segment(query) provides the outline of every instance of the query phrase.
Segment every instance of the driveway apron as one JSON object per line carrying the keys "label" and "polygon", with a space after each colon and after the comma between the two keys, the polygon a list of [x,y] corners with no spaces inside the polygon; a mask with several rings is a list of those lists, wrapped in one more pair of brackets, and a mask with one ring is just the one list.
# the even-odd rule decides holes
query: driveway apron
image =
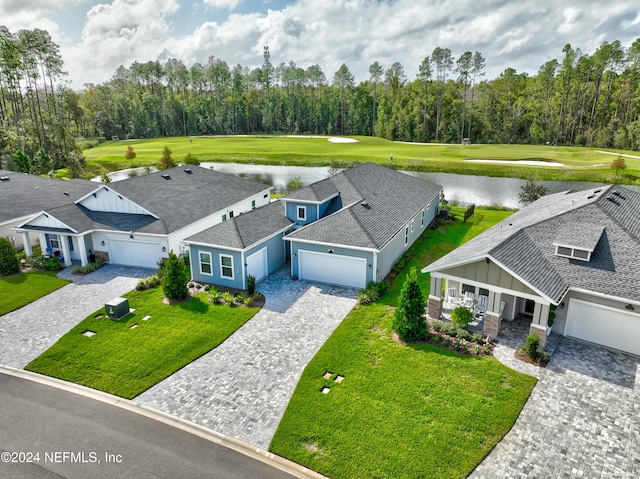
{"label": "driveway apron", "polygon": [[637,479],[640,475],[640,388],[639,357],[570,338],[561,338],[557,347],[546,369],[540,369],[513,359],[513,349],[496,350],[496,357],[515,369],[537,376],[539,380],[512,429],[468,478],[476,479],[529,478],[596,478]]}
{"label": "driveway apron", "polygon": [[22,368],[54,344],[57,340],[90,314],[102,307],[108,301],[133,289],[140,278],[153,274],[154,270],[108,265],[86,276],[71,276],[68,268],[58,275],[73,282],[21,308],[0,317],[0,364]]}
{"label": "driveway apron", "polygon": [[266,303],[262,310],[218,347],[143,393],[136,399],[139,403],[153,407],[262,448],[267,449],[302,373],[307,364],[355,304],[356,290],[304,281],[291,281],[289,270],[285,267],[259,283],[257,289],[265,295]]}

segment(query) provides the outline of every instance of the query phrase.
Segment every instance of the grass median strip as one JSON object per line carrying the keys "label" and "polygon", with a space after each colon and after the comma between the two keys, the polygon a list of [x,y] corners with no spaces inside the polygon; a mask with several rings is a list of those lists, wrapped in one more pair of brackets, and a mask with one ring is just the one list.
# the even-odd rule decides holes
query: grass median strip
{"label": "grass median strip", "polygon": [[[405,277],[404,272],[397,277],[393,288],[377,303],[356,308],[341,324],[306,368],[270,446],[271,451],[330,477],[351,478],[465,478],[511,427],[537,381],[533,378],[516,372],[499,363],[495,358],[466,356],[428,345],[401,345],[391,338],[391,325],[399,288]],[[415,265],[418,269],[506,217],[510,213],[478,209],[476,215],[467,223],[459,222],[425,233],[426,241],[417,241],[412,248],[412,258],[404,271]],[[337,385],[327,372],[336,372],[349,379]],[[429,275],[419,275],[423,291],[428,292]],[[325,388],[330,388],[330,394],[318,394]]]}
{"label": "grass median strip", "polygon": [[0,277],[0,316],[20,308],[72,282],[71,281],[59,279],[54,272],[49,272],[32,270],[27,272],[4,277]]}
{"label": "grass median strip", "polygon": [[[260,309],[210,304],[207,293],[203,292],[184,302],[172,305],[162,303],[163,293],[161,287],[144,291],[133,291],[125,295],[135,312],[118,321],[109,319],[103,309],[86,318],[40,356],[27,365],[25,369],[66,380],[130,399],[136,396],[217,346],[247,321]],[[89,331],[97,333],[88,339],[82,332]],[[152,320],[141,322],[147,315],[152,315]]]}

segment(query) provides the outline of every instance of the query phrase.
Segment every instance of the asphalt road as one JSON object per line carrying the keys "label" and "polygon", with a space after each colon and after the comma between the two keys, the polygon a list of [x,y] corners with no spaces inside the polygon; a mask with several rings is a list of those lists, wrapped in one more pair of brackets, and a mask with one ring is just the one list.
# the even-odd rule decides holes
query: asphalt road
{"label": "asphalt road", "polygon": [[23,479],[95,478],[140,479],[154,478],[261,479],[290,479],[292,476],[239,453],[149,418],[95,400],[12,376],[0,374],[0,478]]}

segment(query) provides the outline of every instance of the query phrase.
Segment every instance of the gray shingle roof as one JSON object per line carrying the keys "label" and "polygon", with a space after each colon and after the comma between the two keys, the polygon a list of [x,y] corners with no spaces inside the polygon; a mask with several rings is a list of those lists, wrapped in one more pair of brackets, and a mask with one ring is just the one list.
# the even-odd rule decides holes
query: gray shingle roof
{"label": "gray shingle roof", "polygon": [[[187,165],[140,176],[109,184],[110,188],[133,201],[164,220],[168,232],[172,232],[236,203],[270,188],[269,186],[249,179],[237,177],[201,167]],[[171,179],[166,179],[161,175],[169,175]],[[191,173],[186,173],[184,169],[190,169]]]}
{"label": "gray shingle roof", "polygon": [[[586,191],[560,193],[542,198],[425,268],[425,271],[439,271],[486,256],[503,265],[534,288],[557,304],[569,288],[585,290],[610,296],[640,301],[640,243],[638,223],[640,216],[640,194],[618,186],[609,186]],[[566,237],[572,225],[594,225],[594,231],[588,240],[592,245],[594,236],[598,236],[590,262],[556,256],[554,243],[558,237]],[[580,234],[582,226],[574,232]]]}
{"label": "gray shingle roof", "polygon": [[284,204],[278,200],[269,204],[238,216],[209,228],[186,239],[185,241],[240,249],[248,248],[262,240],[290,226],[292,222],[284,215]]}
{"label": "gray shingle roof", "polygon": [[371,163],[365,163],[337,174],[325,181],[330,181],[340,193],[342,209],[337,212],[337,203],[332,202],[327,213],[335,213],[289,234],[289,238],[379,249],[383,248],[421,209],[435,197],[439,195],[442,188],[438,185]]}
{"label": "gray shingle roof", "polygon": [[14,219],[32,215],[43,210],[72,204],[76,200],[97,188],[98,184],[84,180],[75,180],[67,181],[52,179],[10,171],[0,170],[0,176],[9,178],[0,182],[0,223]]}
{"label": "gray shingle roof", "polygon": [[338,190],[332,181],[329,179],[321,180],[291,193],[286,197],[289,199],[293,199],[305,201],[322,202],[330,198],[338,193]]}
{"label": "gray shingle roof", "polygon": [[587,223],[568,223],[559,228],[558,233],[553,243],[555,245],[578,248],[589,251],[593,251],[600,239],[604,230],[602,225]]}

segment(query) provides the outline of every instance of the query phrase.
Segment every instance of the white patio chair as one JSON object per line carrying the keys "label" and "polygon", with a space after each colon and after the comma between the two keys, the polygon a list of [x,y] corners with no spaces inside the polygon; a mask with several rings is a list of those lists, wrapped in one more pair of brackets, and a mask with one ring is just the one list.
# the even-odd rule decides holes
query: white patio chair
{"label": "white patio chair", "polygon": [[450,309],[454,309],[457,299],[457,292],[456,288],[449,288],[447,291],[447,301],[449,304]]}
{"label": "white patio chair", "polygon": [[474,309],[475,313],[478,314],[483,314],[486,312],[487,308],[488,300],[488,296],[484,295],[480,295],[478,299],[478,302]]}
{"label": "white patio chair", "polygon": [[473,308],[473,307],[475,296],[473,292],[465,292],[465,295],[463,304],[468,308]]}

